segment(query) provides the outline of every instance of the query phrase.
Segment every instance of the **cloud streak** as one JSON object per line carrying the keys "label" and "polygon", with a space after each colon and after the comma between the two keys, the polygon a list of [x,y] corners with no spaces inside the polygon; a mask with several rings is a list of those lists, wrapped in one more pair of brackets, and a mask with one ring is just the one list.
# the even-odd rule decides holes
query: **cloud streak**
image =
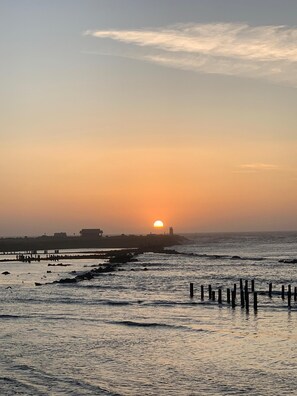
{"label": "cloud streak", "polygon": [[140,51],[138,58],[165,66],[205,73],[212,73],[266,79],[276,82],[286,83],[297,87],[297,28],[290,28],[286,26],[263,26],[253,27],[246,24],[223,23],[211,24],[180,24],[164,28],[145,30],[118,30],[88,31],[84,34],[99,38],[106,38],[127,44],[133,45],[137,48],[147,48],[147,52]]}
{"label": "cloud streak", "polygon": [[280,170],[279,166],[277,165],[265,163],[250,163],[248,164],[243,164],[238,167],[240,168],[236,170],[232,173],[255,173],[271,171],[276,171]]}
{"label": "cloud streak", "polygon": [[264,163],[252,163],[250,164],[244,164],[240,166],[243,169],[254,170],[265,171],[276,170],[280,168],[277,165]]}

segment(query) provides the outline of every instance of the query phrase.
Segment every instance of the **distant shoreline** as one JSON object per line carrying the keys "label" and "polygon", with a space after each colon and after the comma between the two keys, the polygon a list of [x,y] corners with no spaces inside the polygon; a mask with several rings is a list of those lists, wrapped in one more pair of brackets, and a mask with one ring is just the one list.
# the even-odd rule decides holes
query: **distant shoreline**
{"label": "distant shoreline", "polygon": [[129,235],[107,236],[96,238],[70,237],[58,238],[50,236],[13,238],[4,238],[0,239],[0,252],[6,253],[11,252],[17,252],[24,251],[29,252],[41,250],[77,249],[84,248],[137,248],[160,247],[172,246],[184,243],[188,240],[184,237],[179,235],[166,235],[150,234],[148,235]]}

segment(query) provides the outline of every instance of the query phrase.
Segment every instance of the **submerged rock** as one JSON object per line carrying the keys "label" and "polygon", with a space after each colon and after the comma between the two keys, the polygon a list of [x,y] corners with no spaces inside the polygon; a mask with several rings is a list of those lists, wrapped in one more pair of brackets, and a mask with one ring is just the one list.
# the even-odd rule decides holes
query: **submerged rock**
{"label": "submerged rock", "polygon": [[62,267],[71,266],[71,264],[62,264],[64,263],[53,264],[49,263],[48,266],[58,266]]}
{"label": "submerged rock", "polygon": [[138,261],[131,252],[119,252],[110,257],[109,262],[112,263],[121,263],[134,262]]}
{"label": "submerged rock", "polygon": [[62,279],[57,282],[59,283],[76,283],[77,281],[77,279],[75,278],[64,278],[66,279]]}

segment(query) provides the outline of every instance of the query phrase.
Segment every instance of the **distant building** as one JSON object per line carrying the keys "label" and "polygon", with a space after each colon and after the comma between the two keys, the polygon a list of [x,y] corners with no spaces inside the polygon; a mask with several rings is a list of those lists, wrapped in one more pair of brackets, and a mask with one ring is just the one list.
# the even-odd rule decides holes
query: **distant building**
{"label": "distant building", "polygon": [[174,235],[173,227],[170,227],[169,230],[169,235],[172,236]]}
{"label": "distant building", "polygon": [[54,238],[60,239],[65,238],[67,238],[67,233],[65,232],[57,232],[59,233],[54,233]]}
{"label": "distant building", "polygon": [[81,237],[86,238],[97,238],[102,237],[103,231],[100,229],[82,229],[80,232]]}

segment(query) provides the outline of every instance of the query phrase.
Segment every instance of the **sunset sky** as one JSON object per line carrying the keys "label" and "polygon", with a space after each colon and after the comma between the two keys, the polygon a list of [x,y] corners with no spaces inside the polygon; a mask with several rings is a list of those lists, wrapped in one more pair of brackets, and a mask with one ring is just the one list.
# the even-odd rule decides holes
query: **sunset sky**
{"label": "sunset sky", "polygon": [[149,233],[154,221],[160,218],[166,227],[173,226],[176,232],[297,230],[297,0],[7,0],[0,0],[1,92],[0,145],[0,236],[35,235],[64,231],[70,234],[78,233],[81,228],[100,227],[107,233]]}

